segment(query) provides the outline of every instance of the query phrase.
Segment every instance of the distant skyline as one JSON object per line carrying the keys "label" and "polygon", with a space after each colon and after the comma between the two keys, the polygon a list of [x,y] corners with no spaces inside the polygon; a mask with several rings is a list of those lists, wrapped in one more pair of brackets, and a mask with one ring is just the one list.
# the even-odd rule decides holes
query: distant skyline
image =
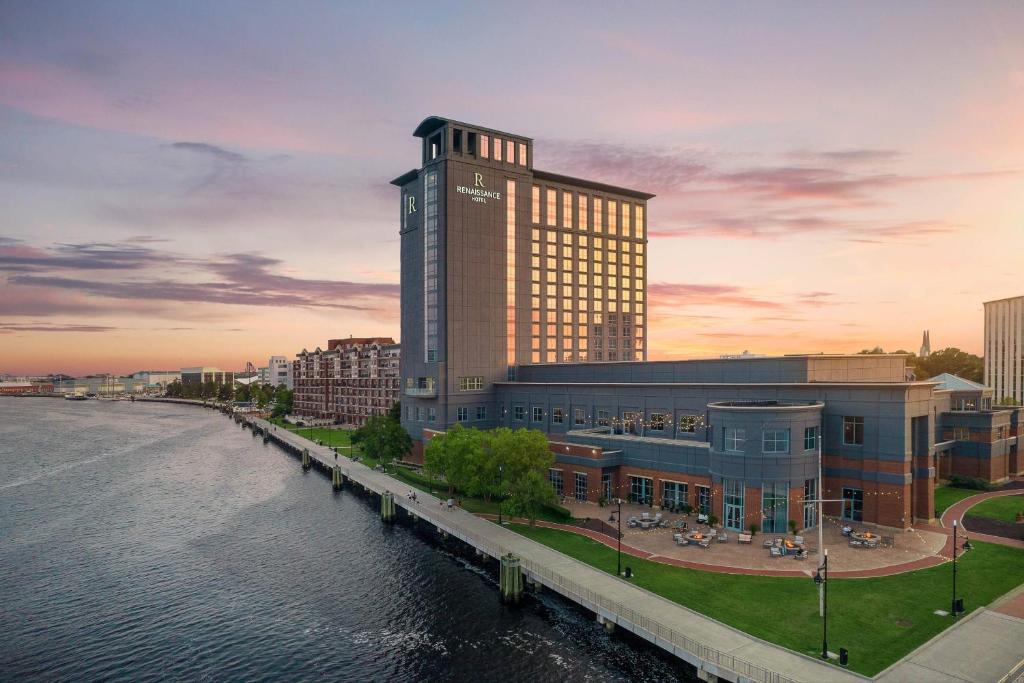
{"label": "distant skyline", "polygon": [[410,133],[425,116],[437,114],[535,138],[536,167],[657,193],[649,204],[649,359],[713,357],[723,354],[844,353],[875,347],[916,351],[927,328],[933,351],[952,346],[981,355],[984,301],[1024,295],[1024,3],[1010,2],[663,4],[599,8],[587,3],[245,3],[27,2],[0,5],[0,374],[118,372],[206,365],[235,369],[346,336],[398,336],[398,192],[387,181],[418,165],[418,143]]}

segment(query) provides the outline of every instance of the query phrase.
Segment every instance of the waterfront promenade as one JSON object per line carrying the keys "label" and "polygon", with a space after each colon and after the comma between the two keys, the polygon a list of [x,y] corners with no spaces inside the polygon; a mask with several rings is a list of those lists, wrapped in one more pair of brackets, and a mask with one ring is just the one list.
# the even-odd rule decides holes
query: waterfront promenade
{"label": "waterfront promenade", "polygon": [[[440,500],[419,491],[419,503],[409,500],[405,495],[409,487],[396,479],[339,456],[336,460],[347,478],[377,494],[394,493],[397,506],[494,558],[510,553],[520,558],[528,582],[536,581],[593,611],[603,618],[654,643],[696,666],[699,670],[725,679],[785,683],[789,681],[863,681],[871,679],[758,639],[610,575],[463,510],[440,505]],[[273,438],[299,450],[308,449],[311,458],[328,468],[335,466],[335,453],[329,448],[315,446],[305,439],[263,420],[251,419],[262,429],[269,430]]]}

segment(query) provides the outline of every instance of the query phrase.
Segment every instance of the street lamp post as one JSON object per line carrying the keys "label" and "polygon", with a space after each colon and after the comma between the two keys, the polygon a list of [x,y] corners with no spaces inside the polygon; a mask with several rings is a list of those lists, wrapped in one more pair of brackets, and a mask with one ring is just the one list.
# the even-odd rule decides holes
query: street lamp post
{"label": "street lamp post", "polygon": [[821,656],[823,660],[828,660],[827,631],[827,583],[828,559],[827,548],[823,553],[823,564],[819,566],[814,578],[815,583],[821,587],[823,598],[823,625],[822,648]]}
{"label": "street lamp post", "polygon": [[498,468],[499,478],[498,504],[499,526],[503,525],[502,524],[502,501],[503,465],[499,464]]}
{"label": "street lamp post", "polygon": [[622,572],[621,567],[621,540],[622,536],[621,529],[621,524],[622,512],[621,514],[622,498],[617,498],[618,516],[618,525],[617,542],[618,546],[617,553],[617,576],[621,576]]}
{"label": "street lamp post", "polygon": [[957,536],[958,524],[956,518],[953,521],[953,544],[952,567],[952,590],[951,611],[954,621],[957,617],[956,583],[957,569]]}

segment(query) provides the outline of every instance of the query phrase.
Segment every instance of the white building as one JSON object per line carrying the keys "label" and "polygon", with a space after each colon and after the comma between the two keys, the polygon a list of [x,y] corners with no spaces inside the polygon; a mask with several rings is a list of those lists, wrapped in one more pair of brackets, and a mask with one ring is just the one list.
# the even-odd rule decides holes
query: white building
{"label": "white building", "polygon": [[268,382],[275,387],[283,383],[289,389],[293,389],[293,368],[292,364],[286,356],[273,356],[269,358],[268,367]]}
{"label": "white building", "polygon": [[1015,399],[1018,404],[1024,404],[1024,296],[984,302],[984,384],[994,390],[993,402],[997,403],[1006,398]]}

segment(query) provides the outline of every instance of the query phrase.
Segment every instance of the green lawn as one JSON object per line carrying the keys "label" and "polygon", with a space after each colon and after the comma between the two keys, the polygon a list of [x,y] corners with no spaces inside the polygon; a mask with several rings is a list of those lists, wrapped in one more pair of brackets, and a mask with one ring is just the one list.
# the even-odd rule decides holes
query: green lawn
{"label": "green lawn", "polygon": [[1024,494],[992,498],[981,502],[969,509],[966,514],[1010,523],[1014,523],[1018,512],[1024,511]]}
{"label": "green lawn", "polygon": [[944,511],[957,502],[968,497],[985,492],[979,490],[958,488],[944,486],[940,487],[936,487],[934,492],[935,506],[935,516],[940,518]]}
{"label": "green lawn", "polygon": [[[281,428],[285,428],[294,433],[307,439],[320,441],[327,446],[347,446],[351,445],[351,431],[347,430],[324,427],[297,427],[294,425],[286,423],[281,418],[274,418],[269,421]],[[341,453],[346,454],[350,451],[346,447]]]}
{"label": "green lawn", "polygon": [[[863,579],[832,579],[829,583],[829,647],[833,652],[844,646],[850,653],[850,668],[868,676],[876,674],[953,623],[950,618],[932,614],[935,609],[949,610],[951,597],[951,569],[949,564],[894,576]],[[637,558],[623,556],[623,565],[633,568],[635,584],[758,637],[810,656],[820,655],[821,633],[816,586],[810,578],[785,578],[722,574],[664,565]],[[979,542],[958,560],[958,591],[969,611],[989,603],[1024,581],[1024,550]],[[613,575],[616,569],[616,551],[589,538],[558,530],[512,524],[513,530]]]}

